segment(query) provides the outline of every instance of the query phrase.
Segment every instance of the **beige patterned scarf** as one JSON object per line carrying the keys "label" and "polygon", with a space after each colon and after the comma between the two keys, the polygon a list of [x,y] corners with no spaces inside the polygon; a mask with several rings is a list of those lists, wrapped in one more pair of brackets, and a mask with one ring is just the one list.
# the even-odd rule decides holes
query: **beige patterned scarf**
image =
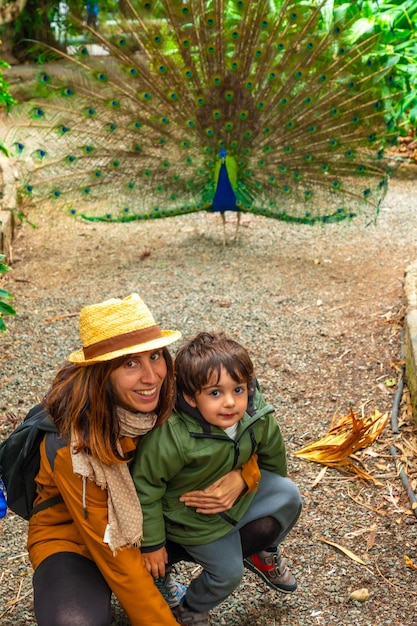
{"label": "beige patterned scarf", "polygon": [[[91,480],[102,489],[107,489],[108,497],[108,523],[103,541],[108,544],[114,555],[121,548],[141,544],[143,520],[141,507],[127,463],[107,465],[85,452],[74,453],[73,450],[75,441],[71,441],[71,453],[73,472],[83,477],[83,501],[85,497],[85,480]],[[157,417],[155,413],[132,413],[117,406],[117,413],[120,423],[120,432],[122,437],[135,437],[145,434],[154,427]],[[118,448],[122,455],[122,449],[119,442]]]}

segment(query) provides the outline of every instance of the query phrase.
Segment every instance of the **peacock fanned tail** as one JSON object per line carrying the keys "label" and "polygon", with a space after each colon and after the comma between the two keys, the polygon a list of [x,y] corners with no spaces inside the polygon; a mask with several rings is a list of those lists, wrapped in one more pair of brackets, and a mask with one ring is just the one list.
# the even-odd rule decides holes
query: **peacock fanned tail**
{"label": "peacock fanned tail", "polygon": [[175,0],[145,1],[123,0],[123,9],[111,34],[88,32],[88,38],[106,50],[105,56],[90,56],[87,44],[39,72],[36,95],[31,102],[14,107],[1,129],[21,172],[21,196],[30,204],[53,202],[87,218],[120,221],[165,217],[205,210],[236,210],[292,222],[307,223],[340,221],[360,214],[373,220],[385,194],[392,161],[384,159],[384,147],[395,138],[395,127],[390,114],[391,103],[383,88],[393,80],[388,70],[380,67],[372,54],[374,42],[370,37],[353,43],[350,20],[346,16],[326,27],[321,7],[293,1]]}

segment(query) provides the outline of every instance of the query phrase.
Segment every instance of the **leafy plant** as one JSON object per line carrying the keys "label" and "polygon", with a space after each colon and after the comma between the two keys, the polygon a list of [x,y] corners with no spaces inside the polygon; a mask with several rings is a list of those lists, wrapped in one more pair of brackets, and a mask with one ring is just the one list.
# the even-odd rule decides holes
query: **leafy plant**
{"label": "leafy plant", "polygon": [[417,122],[417,0],[366,0],[359,3],[361,10],[361,16],[353,25],[353,39],[359,40],[362,36],[377,35],[376,43],[372,53],[378,62],[389,69],[393,78],[392,85],[392,94],[400,88],[403,93],[402,99],[396,103],[394,112],[397,119],[401,124],[403,133],[408,134],[416,130]]}
{"label": "leafy plant", "polygon": [[[1,68],[9,68],[10,66],[8,63],[0,59],[0,108],[5,107],[8,111],[12,105],[16,104],[16,100],[11,96],[9,89],[9,84],[5,80]],[[0,150],[1,148],[1,141],[0,143]]]}
{"label": "leafy plant", "polygon": [[[16,311],[14,307],[3,301],[12,299],[13,297],[9,292],[5,290],[0,288],[0,332],[6,332],[6,325],[3,319],[3,315],[15,315]],[[4,263],[5,255],[0,254],[0,274],[4,273],[12,269]]]}

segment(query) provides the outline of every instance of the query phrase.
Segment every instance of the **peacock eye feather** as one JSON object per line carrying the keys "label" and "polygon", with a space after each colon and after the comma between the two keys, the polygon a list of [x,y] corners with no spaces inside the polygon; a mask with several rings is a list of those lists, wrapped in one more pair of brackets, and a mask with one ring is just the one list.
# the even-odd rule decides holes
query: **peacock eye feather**
{"label": "peacock eye feather", "polygon": [[32,117],[36,119],[37,117],[38,119],[44,117],[45,113],[43,109],[40,107],[34,107],[31,112]]}

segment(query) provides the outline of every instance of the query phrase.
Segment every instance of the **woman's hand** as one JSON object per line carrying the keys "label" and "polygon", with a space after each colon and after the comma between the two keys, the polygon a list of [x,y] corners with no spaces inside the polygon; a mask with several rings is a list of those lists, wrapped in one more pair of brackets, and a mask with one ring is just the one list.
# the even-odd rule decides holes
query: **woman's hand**
{"label": "woman's hand", "polygon": [[168,557],[167,552],[165,546],[159,549],[152,552],[142,552],[142,557],[145,568],[147,569],[154,578],[165,576],[165,567],[168,562]]}
{"label": "woman's hand", "polygon": [[241,469],[231,471],[203,490],[198,490],[187,492],[180,497],[180,501],[185,503],[188,506],[195,507],[197,512],[205,514],[214,514],[229,510],[246,488],[246,484],[241,475]]}

